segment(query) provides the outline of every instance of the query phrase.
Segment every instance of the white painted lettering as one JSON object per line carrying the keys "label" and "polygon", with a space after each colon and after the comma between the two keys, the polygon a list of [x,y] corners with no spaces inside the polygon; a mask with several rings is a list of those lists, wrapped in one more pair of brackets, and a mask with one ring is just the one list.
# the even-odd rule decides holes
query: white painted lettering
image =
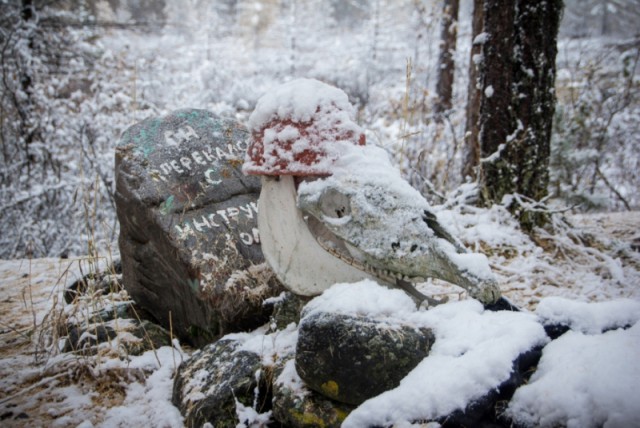
{"label": "white painted lettering", "polygon": [[207,218],[212,227],[220,227],[220,224],[216,223],[214,219],[215,217],[215,213],[210,213]]}
{"label": "white painted lettering", "polygon": [[260,242],[259,229],[257,228],[252,228],[253,238],[254,238],[254,242],[259,244]]}
{"label": "white painted lettering", "polygon": [[199,152],[195,151],[191,153],[191,155],[194,160],[197,164],[205,165],[206,163],[202,157],[201,156]]}
{"label": "white painted lettering", "polygon": [[241,212],[245,214],[247,218],[252,219],[254,214],[249,204],[248,204],[244,206],[239,206],[239,208],[241,211]]}
{"label": "white painted lettering", "polygon": [[242,153],[246,152],[246,151],[248,147],[248,140],[239,140],[241,141],[236,141],[235,147],[236,147],[238,151]]}
{"label": "white painted lettering", "polygon": [[184,223],[182,226],[178,225],[175,225],[175,228],[180,237],[184,239],[188,235],[193,233],[193,231],[188,223]]}
{"label": "white painted lettering", "polygon": [[182,165],[184,167],[189,170],[191,170],[191,163],[192,163],[191,159],[190,159],[186,157],[182,157],[181,159],[180,157],[180,162]]}
{"label": "white painted lettering", "polygon": [[210,229],[211,227],[210,223],[208,222],[206,217],[203,215],[202,217],[201,215],[202,222],[198,222],[195,218],[192,221],[194,226],[197,231],[202,232],[205,226]]}
{"label": "white painted lettering", "polygon": [[214,175],[216,171],[214,168],[210,168],[212,169],[209,169],[204,172],[205,180],[208,183],[212,185],[217,185],[221,183],[222,182],[221,178],[220,180],[216,180]]}
{"label": "white painted lettering", "polygon": [[183,128],[180,128],[179,133],[180,131],[181,135],[185,141],[189,140],[192,138],[199,138],[198,134],[195,131],[191,126],[187,125]]}
{"label": "white painted lettering", "polygon": [[215,149],[218,159],[224,159],[228,158],[227,152],[226,154],[222,149],[221,149],[217,147]]}
{"label": "white painted lettering", "polygon": [[175,134],[172,130],[168,130],[164,132],[164,136],[166,144],[170,146],[178,146],[179,142],[174,138]]}
{"label": "white painted lettering", "polygon": [[217,214],[221,216],[227,225],[228,223],[229,225],[229,219],[228,219],[226,214],[226,210],[220,210],[216,212],[218,213]]}
{"label": "white painted lettering", "polygon": [[182,173],[185,172],[181,169],[176,160],[171,160],[170,163],[171,167],[178,173]]}
{"label": "white painted lettering", "polygon": [[240,239],[244,245],[252,245],[253,243],[253,238],[251,234],[245,232],[241,232],[239,235]]}
{"label": "white painted lettering", "polygon": [[162,173],[167,175],[171,174],[172,170],[171,165],[170,167],[169,163],[162,163],[160,166]]}
{"label": "white painted lettering", "polygon": [[215,156],[210,150],[210,148],[204,148],[206,149],[202,151],[203,156],[204,155],[208,162],[214,163],[219,159],[215,157]]}
{"label": "white painted lettering", "polygon": [[227,209],[227,214],[230,219],[234,219],[237,223],[237,218],[240,212],[238,208],[234,207],[230,207],[228,208]]}

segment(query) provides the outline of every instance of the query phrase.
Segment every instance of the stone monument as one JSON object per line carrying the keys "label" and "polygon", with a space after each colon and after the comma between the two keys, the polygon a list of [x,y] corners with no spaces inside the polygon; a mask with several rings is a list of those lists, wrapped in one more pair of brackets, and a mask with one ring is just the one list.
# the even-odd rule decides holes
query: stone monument
{"label": "stone monument", "polygon": [[243,126],[233,120],[221,118],[205,110],[182,109],[163,117],[149,118],[125,131],[116,149],[116,207],[121,229],[119,240],[124,286],[136,302],[151,313],[164,327],[172,329],[174,335],[195,346],[202,346],[231,331],[249,330],[262,324],[268,319],[269,309],[262,306],[263,299],[279,294],[281,287],[264,261],[257,226],[257,199],[261,188],[258,178],[244,176],[240,170],[250,134]]}

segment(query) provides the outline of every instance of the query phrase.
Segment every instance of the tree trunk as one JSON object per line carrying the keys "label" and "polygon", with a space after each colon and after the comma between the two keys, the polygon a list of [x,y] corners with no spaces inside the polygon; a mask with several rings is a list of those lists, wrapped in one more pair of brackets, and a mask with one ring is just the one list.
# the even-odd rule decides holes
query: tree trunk
{"label": "tree trunk", "polygon": [[[555,105],[555,62],[557,51],[557,35],[562,9],[562,0],[549,0],[544,2],[516,1],[505,7],[505,3],[498,0],[476,0],[476,8],[482,3],[482,33],[474,29],[474,50],[479,46],[480,52],[473,54],[472,66],[477,65],[474,88],[469,93],[467,131],[468,149],[480,147],[480,154],[466,168],[478,167],[482,198],[485,204],[500,203],[505,195],[518,194],[526,199],[538,201],[547,195],[551,129]],[[512,203],[511,208],[519,217],[523,226],[528,229],[545,222],[544,216],[525,210]]]}
{"label": "tree trunk", "polygon": [[480,154],[479,139],[479,118],[481,95],[479,78],[479,68],[482,52],[481,37],[476,44],[476,40],[483,30],[484,3],[483,0],[474,0],[474,7],[472,25],[472,38],[474,41],[470,50],[469,73],[468,98],[466,110],[466,128],[464,142],[464,153],[465,161],[462,172],[463,180],[467,178],[474,180],[477,178],[477,167],[479,164]]}
{"label": "tree trunk", "polygon": [[434,106],[434,112],[437,121],[445,111],[452,109],[452,102],[453,84],[455,68],[454,54],[456,49],[457,25],[459,6],[459,0],[444,0],[441,37],[441,47],[439,59],[439,67],[437,72],[436,95],[436,102]]}

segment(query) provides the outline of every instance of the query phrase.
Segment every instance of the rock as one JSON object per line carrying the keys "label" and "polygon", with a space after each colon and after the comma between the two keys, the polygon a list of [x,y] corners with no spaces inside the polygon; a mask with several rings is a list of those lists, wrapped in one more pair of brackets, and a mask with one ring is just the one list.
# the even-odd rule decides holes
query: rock
{"label": "rock", "polygon": [[249,135],[246,129],[234,121],[220,118],[204,110],[186,109],[176,111],[164,117],[148,119],[126,130],[116,149],[116,207],[120,225],[119,245],[121,254],[124,286],[135,301],[149,312],[167,329],[170,325],[180,339],[196,346],[207,344],[228,332],[253,329],[268,320],[269,314],[262,305],[263,299],[279,294],[282,289],[264,262],[257,230],[257,200],[261,186],[257,178],[244,176],[240,170]]}
{"label": "rock", "polygon": [[303,296],[299,296],[291,292],[283,292],[281,295],[275,298],[265,301],[265,305],[272,305],[272,315],[270,323],[270,330],[273,331],[286,329],[289,324],[293,323],[298,324],[300,320],[301,311],[305,304],[308,303],[309,299]]}
{"label": "rock", "polygon": [[63,297],[66,303],[70,304],[79,296],[85,295],[89,291],[93,292],[98,291],[102,294],[107,294],[111,292],[117,292],[121,290],[121,285],[122,273],[120,261],[116,261],[105,269],[101,271],[93,272],[86,275],[65,287]]}
{"label": "rock", "polygon": [[417,329],[404,325],[378,321],[362,316],[353,316],[334,313],[317,312],[303,318],[300,325],[295,360],[297,372],[306,384],[310,388],[332,399],[345,403],[358,405],[367,399],[393,388],[427,355],[434,341],[434,336],[430,329]]}
{"label": "rock", "polygon": [[[239,350],[239,342],[232,340],[223,339],[199,351],[180,365],[174,381],[173,395],[172,400],[174,405],[179,408],[185,419],[184,423],[186,427],[201,427],[207,422],[217,428],[231,427],[235,428],[239,422],[236,413],[236,400],[246,406],[252,406],[256,397],[255,391],[260,390],[256,374],[261,370],[261,358],[257,353]],[[271,406],[271,401],[258,398],[255,402]]]}
{"label": "rock", "polygon": [[101,344],[106,344],[106,346],[114,350],[122,356],[131,355],[140,355],[149,350],[170,345],[170,333],[162,327],[147,320],[120,318],[116,320],[117,315],[107,321],[103,321],[100,316],[94,315],[88,323],[67,326],[65,334],[66,338],[62,351],[79,353],[83,355],[95,355],[98,351]]}
{"label": "rock", "polygon": [[509,428],[514,426],[514,422],[504,415],[507,406],[517,388],[526,383],[533,373],[542,355],[542,347],[536,347],[521,354],[513,363],[513,369],[509,378],[496,388],[490,391],[484,396],[467,405],[464,410],[458,410],[449,415],[438,419],[438,423],[445,428],[462,428],[471,426],[481,428]]}
{"label": "rock", "polygon": [[273,386],[273,418],[283,426],[294,428],[319,427],[326,428],[339,428],[346,417],[353,410],[353,406],[331,400],[323,395],[310,390],[303,385],[301,380],[295,371],[293,357],[278,364],[274,370],[275,379]]}

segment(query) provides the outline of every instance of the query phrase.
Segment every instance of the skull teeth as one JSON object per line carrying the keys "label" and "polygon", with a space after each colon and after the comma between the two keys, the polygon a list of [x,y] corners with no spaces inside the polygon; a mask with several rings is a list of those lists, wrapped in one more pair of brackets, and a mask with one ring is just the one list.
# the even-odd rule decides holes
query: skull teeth
{"label": "skull teeth", "polygon": [[362,271],[370,274],[380,279],[390,283],[395,283],[396,280],[401,280],[409,282],[413,282],[410,277],[401,273],[385,269],[380,269],[367,263],[358,261],[354,258],[339,251],[335,248],[326,244],[323,240],[317,239],[318,244],[324,249],[335,257],[352,266]]}

